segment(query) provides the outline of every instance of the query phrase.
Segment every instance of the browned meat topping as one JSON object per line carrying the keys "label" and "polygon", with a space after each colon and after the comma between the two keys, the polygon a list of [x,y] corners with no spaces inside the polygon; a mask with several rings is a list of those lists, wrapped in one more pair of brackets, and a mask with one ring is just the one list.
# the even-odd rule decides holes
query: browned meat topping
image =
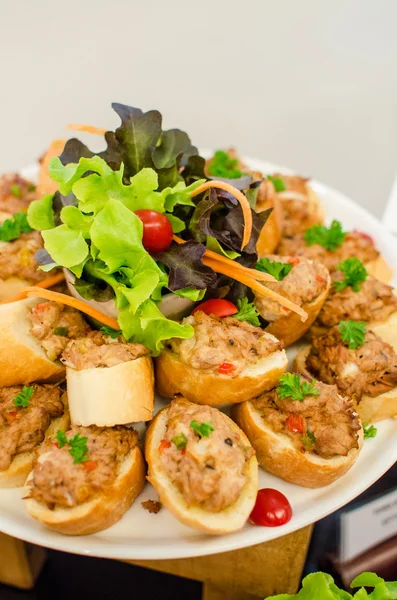
{"label": "browned meat topping", "polygon": [[[198,406],[181,398],[170,403],[166,433],[160,449],[163,465],[169,476],[181,492],[188,505],[197,505],[211,512],[219,512],[235,503],[238,499],[247,481],[245,468],[254,451],[251,446],[246,446],[239,434],[231,427],[223,413],[209,406]],[[199,423],[210,423],[213,428],[208,437],[202,437],[190,426],[193,420]],[[174,441],[184,437],[185,446],[179,449]]]}
{"label": "browned meat topping", "polygon": [[0,177],[0,211],[8,212],[13,214],[19,212],[26,212],[30,202],[36,199],[36,188],[34,184],[17,174],[6,174]]}
{"label": "browned meat topping", "polygon": [[309,259],[322,263],[332,272],[336,270],[340,262],[348,258],[357,257],[364,263],[377,259],[379,255],[370,238],[358,232],[352,232],[348,233],[343,244],[334,251],[330,251],[318,244],[310,246],[306,244],[302,233],[292,238],[286,237],[282,239],[278,247],[277,252],[282,255],[287,256],[304,256]]}
{"label": "browned meat topping", "polygon": [[297,449],[303,452],[311,452],[323,458],[331,458],[335,456],[346,456],[352,448],[358,448],[358,432],[361,427],[359,419],[353,408],[352,402],[339,395],[337,388],[333,385],[326,385],[320,382],[316,382],[316,388],[320,393],[316,396],[306,396],[303,401],[295,400],[288,398],[283,399],[279,397],[275,389],[252,401],[254,405],[261,413],[267,424],[277,433],[288,435]]}
{"label": "browned meat topping", "polygon": [[77,370],[99,367],[111,367],[128,361],[133,360],[150,353],[149,349],[142,344],[132,343],[126,343],[123,338],[114,339],[105,335],[98,331],[92,331],[85,337],[73,340],[68,343],[62,355],[61,360],[64,364]]}
{"label": "browned meat topping", "polygon": [[145,510],[148,510],[150,514],[151,513],[157,514],[161,509],[162,508],[162,504],[158,501],[154,501],[150,499],[148,500],[140,503]]}
{"label": "browned meat topping", "polygon": [[307,185],[309,179],[294,175],[289,175],[275,174],[274,177],[280,177],[284,182],[286,189],[278,195],[282,203],[283,215],[283,236],[292,236],[304,231],[310,226],[320,221],[313,216],[313,208],[311,204]]}
{"label": "browned meat topping", "polygon": [[134,430],[119,426],[111,428],[92,427],[74,427],[65,434],[69,440],[78,433],[83,437],[87,437],[88,457],[87,462],[74,463],[67,444],[60,449],[52,440],[47,440],[40,448],[34,461],[32,485],[30,497],[51,507],[59,506],[72,507],[83,503],[102,493],[105,489],[113,484],[118,474],[120,465],[127,455],[138,443],[138,436]]}
{"label": "browned meat topping", "polygon": [[0,244],[0,279],[6,280],[14,275],[33,283],[40,281],[48,277],[48,273],[38,269],[38,265],[34,256],[37,250],[43,247],[43,241],[39,232],[35,231],[27,234],[23,234],[16,240],[9,242]]}
{"label": "browned meat topping", "polygon": [[54,302],[46,302],[35,305],[30,314],[30,318],[32,322],[32,328],[31,332],[40,342],[47,355],[50,360],[56,360],[65,348],[69,340],[87,335],[90,330],[90,328],[84,320],[80,312],[73,308]]}
{"label": "browned meat topping", "polygon": [[185,340],[175,339],[169,340],[169,346],[174,352],[178,353],[181,360],[194,368],[202,370],[212,370],[216,371],[221,364],[228,363],[234,366],[234,370],[228,376],[233,377],[237,376],[246,368],[272,353],[282,348],[283,344],[259,328],[245,322],[240,322],[233,317],[218,318],[213,315],[209,316],[200,311],[182,320],[194,327],[194,337]]}
{"label": "browned meat topping", "polygon": [[[394,295],[392,287],[370,276],[368,276],[365,282],[360,284],[360,289],[357,293],[349,286],[338,293],[332,284],[330,293],[317,319],[316,324],[329,328],[339,324],[343,320],[350,320],[370,322],[385,321],[393,313],[397,310],[397,297]],[[344,280],[344,275],[339,271],[335,271],[332,276],[332,282]]]}
{"label": "browned meat topping", "polygon": [[[281,281],[266,283],[265,285],[300,306],[315,300],[326,289],[327,281],[325,270],[323,265],[304,259],[274,255],[269,255],[268,258],[272,261],[290,263],[294,265],[291,271]],[[290,311],[272,299],[258,294],[255,299],[255,305],[263,318],[270,322],[274,321],[281,316],[285,316]]]}
{"label": "browned meat topping", "polygon": [[337,325],[325,335],[313,339],[310,353],[307,359],[307,367],[314,376],[326,383],[335,383],[340,391],[346,395],[354,396],[359,402],[364,394],[375,397],[397,386],[397,356],[392,347],[377,336],[371,331],[367,331],[363,345],[356,349],[349,349],[342,339]]}
{"label": "browned meat topping", "polygon": [[65,410],[61,398],[61,392],[58,387],[34,384],[34,391],[26,408],[16,407],[13,401],[16,395],[22,391],[23,386],[16,386],[5,388],[0,388],[0,471],[7,470],[16,454],[32,450],[43,441],[45,432],[53,418],[61,416]]}

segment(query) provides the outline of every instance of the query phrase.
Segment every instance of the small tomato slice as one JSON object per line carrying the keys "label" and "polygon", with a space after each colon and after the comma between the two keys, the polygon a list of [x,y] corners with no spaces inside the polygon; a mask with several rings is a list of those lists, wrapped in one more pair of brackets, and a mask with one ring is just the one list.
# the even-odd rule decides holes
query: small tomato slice
{"label": "small tomato slice", "polygon": [[304,422],[302,417],[298,415],[294,415],[292,414],[287,417],[286,422],[287,427],[290,432],[295,433],[303,433],[304,429]]}
{"label": "small tomato slice", "polygon": [[238,311],[237,307],[231,302],[227,300],[223,299],[211,299],[200,304],[192,311],[192,315],[199,311],[203,312],[208,315],[213,315],[217,317],[223,317],[230,316],[237,313]]}
{"label": "small tomato slice", "polygon": [[220,374],[224,374],[226,375],[232,373],[236,368],[236,366],[231,363],[225,362],[219,365],[218,370],[218,371]]}
{"label": "small tomato slice", "polygon": [[250,520],[253,524],[270,527],[280,526],[289,522],[292,516],[292,508],[287,498],[280,491],[270,488],[264,488],[258,491],[256,502],[253,510],[250,516]]}
{"label": "small tomato slice", "polygon": [[354,230],[354,234],[355,233],[359,235],[363,238],[370,242],[373,246],[374,245],[374,241],[372,237],[368,234],[364,232],[358,230]]}
{"label": "small tomato slice", "polygon": [[173,234],[171,223],[164,214],[148,209],[136,210],[135,213],[142,222],[143,224],[143,234],[142,243],[144,247],[148,252],[153,254],[163,252],[168,249],[172,242]]}

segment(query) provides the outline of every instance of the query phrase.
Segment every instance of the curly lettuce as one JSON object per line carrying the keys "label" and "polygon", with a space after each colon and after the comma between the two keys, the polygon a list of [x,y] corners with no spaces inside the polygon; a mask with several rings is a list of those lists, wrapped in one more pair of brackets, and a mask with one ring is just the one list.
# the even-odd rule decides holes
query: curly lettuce
{"label": "curly lettuce", "polygon": [[[45,248],[53,264],[67,268],[77,277],[77,284],[84,293],[92,294],[97,287],[97,282],[102,282],[102,288],[113,290],[121,327],[126,338],[147,345],[155,355],[161,351],[164,340],[174,337],[189,338],[194,333],[191,327],[166,319],[158,308],[164,288],[169,288],[169,276],[165,270],[142,246],[143,224],[134,211],[144,208],[168,214],[178,205],[188,205],[192,203],[190,193],[202,182],[198,181],[188,187],[181,181],[175,186],[158,191],[158,177],[156,172],[149,168],[144,168],[125,183],[123,164],[117,172],[110,168],[102,158],[94,156],[90,158],[81,158],[78,163],[65,165],[57,158],[52,159],[50,166],[51,178],[58,182],[60,194],[66,197],[71,194],[77,199],[74,203],[63,206],[57,215],[49,196],[32,203],[28,211],[28,220],[31,228],[41,230]],[[197,298],[201,297],[204,284],[198,289],[190,289],[191,282],[181,280],[179,294],[186,297]]]}

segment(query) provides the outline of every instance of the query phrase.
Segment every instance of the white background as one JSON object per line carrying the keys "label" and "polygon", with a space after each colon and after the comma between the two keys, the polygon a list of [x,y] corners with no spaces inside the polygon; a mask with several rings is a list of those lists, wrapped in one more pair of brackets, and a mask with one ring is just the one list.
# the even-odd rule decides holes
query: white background
{"label": "white background", "polygon": [[128,103],[145,109],[158,108],[164,113],[166,127],[179,127],[188,131],[196,146],[219,147],[235,144],[245,154],[273,161],[317,178],[343,191],[378,215],[382,212],[397,169],[397,0],[106,0],[0,0],[0,171],[15,169],[34,161],[53,137],[64,135],[63,126],[69,122],[82,122],[111,128],[118,123],[109,106],[112,101]]}

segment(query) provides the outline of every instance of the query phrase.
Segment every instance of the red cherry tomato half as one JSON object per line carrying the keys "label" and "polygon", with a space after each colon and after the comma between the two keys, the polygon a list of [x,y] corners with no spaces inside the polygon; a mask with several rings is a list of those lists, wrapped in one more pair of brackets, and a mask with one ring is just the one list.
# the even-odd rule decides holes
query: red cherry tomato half
{"label": "red cherry tomato half", "polygon": [[292,508],[287,498],[282,493],[277,490],[269,488],[265,488],[258,491],[256,503],[250,516],[250,520],[253,524],[270,527],[280,526],[289,522],[292,516]]}
{"label": "red cherry tomato half", "polygon": [[219,317],[224,317],[232,315],[237,313],[238,311],[237,307],[231,302],[227,300],[223,299],[213,299],[204,302],[198,305],[192,312],[192,315],[199,311],[201,311],[208,315],[213,315]]}
{"label": "red cherry tomato half", "polygon": [[224,362],[218,366],[218,372],[221,374],[229,374],[234,371],[235,371],[236,367],[236,366],[231,363],[225,362]]}
{"label": "red cherry tomato half", "polygon": [[286,422],[286,423],[288,430],[294,433],[303,433],[304,428],[304,424],[303,419],[301,416],[292,414],[287,417]]}
{"label": "red cherry tomato half", "polygon": [[173,236],[173,232],[171,224],[165,215],[153,210],[144,209],[135,211],[135,213],[143,224],[143,235],[142,242],[144,247],[148,252],[153,254],[162,252],[168,249],[171,244]]}

